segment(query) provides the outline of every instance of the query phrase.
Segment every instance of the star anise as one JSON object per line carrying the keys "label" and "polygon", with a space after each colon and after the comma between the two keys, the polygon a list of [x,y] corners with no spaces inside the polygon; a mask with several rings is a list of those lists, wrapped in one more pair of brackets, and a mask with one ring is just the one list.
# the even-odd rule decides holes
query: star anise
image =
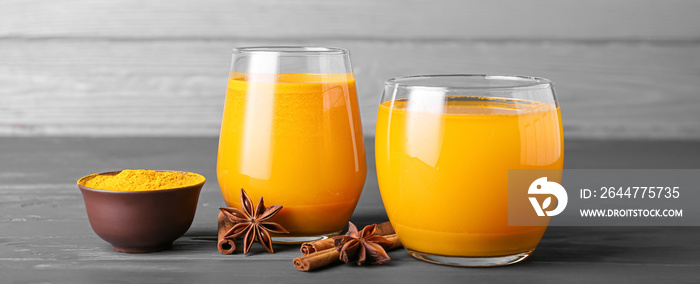
{"label": "star anise", "polygon": [[290,233],[279,224],[267,220],[279,212],[283,207],[280,205],[271,206],[266,208],[263,201],[263,197],[261,197],[257,207],[254,210],[252,201],[243,189],[241,189],[241,206],[243,210],[230,207],[221,207],[219,208],[223,213],[234,225],[226,234],[227,239],[235,239],[240,236],[243,236],[243,244],[244,254],[248,253],[250,248],[256,237],[259,242],[265,247],[268,252],[274,253],[272,246],[271,238],[269,233]]}
{"label": "star anise", "polygon": [[357,227],[351,222],[349,222],[349,228],[347,234],[333,237],[336,250],[340,251],[340,259],[346,263],[355,262],[359,265],[362,265],[366,262],[379,265],[390,261],[390,257],[386,253],[385,249],[391,246],[391,242],[382,236],[374,235],[376,228],[376,224],[365,226],[362,231],[358,232]]}

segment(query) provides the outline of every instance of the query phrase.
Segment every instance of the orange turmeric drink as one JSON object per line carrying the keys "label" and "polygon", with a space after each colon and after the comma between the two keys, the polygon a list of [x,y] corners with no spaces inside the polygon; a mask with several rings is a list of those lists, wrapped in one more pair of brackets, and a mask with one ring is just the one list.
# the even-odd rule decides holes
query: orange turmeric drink
{"label": "orange turmeric drink", "polygon": [[[439,104],[430,106],[405,99],[386,101],[379,106],[376,134],[376,161],[382,198],[388,215],[401,241],[407,249],[441,256],[495,257],[513,255],[533,251],[546,230],[546,226],[532,227],[508,226],[508,169],[561,169],[563,165],[563,141],[560,111],[555,102],[547,103],[523,100],[479,97],[448,97],[441,99]],[[471,265],[465,261],[451,264],[471,266],[491,266],[488,262]]]}
{"label": "orange turmeric drink", "polygon": [[281,204],[284,208],[269,221],[280,223],[291,234],[277,237],[321,236],[336,233],[343,229],[353,212],[362,190],[366,175],[366,165],[362,131],[353,73],[331,74],[283,73],[266,75],[260,74],[232,73],[229,80],[219,143],[217,171],[219,183],[228,206],[240,208],[240,189],[244,188],[254,201],[263,196],[266,206]]}

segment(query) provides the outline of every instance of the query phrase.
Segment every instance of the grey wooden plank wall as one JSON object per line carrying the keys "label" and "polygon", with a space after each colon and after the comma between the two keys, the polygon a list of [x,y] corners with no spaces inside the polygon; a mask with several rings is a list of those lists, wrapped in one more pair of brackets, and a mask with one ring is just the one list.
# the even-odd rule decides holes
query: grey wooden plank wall
{"label": "grey wooden plank wall", "polygon": [[617,0],[554,0],[532,1],[504,0],[485,1],[469,0],[384,0],[325,1],[321,0],[273,1],[248,0],[150,1],[9,1],[0,1],[0,136],[78,135],[82,136],[155,135],[214,136],[218,134],[232,47],[255,45],[307,45],[342,46],[350,49],[357,78],[365,135],[373,136],[378,100],[383,80],[395,76],[432,73],[467,73],[518,74],[548,77],[555,82],[563,113],[566,138],[700,139],[700,1]]}

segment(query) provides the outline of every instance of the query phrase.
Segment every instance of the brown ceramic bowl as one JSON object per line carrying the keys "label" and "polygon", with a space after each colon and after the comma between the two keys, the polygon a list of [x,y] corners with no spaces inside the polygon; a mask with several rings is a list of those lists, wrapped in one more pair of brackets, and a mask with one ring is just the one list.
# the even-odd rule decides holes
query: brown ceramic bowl
{"label": "brown ceramic bowl", "polygon": [[[192,186],[161,190],[149,191],[113,191],[93,189],[83,186],[81,181],[93,175],[89,175],[80,179],[78,184],[83,196],[89,221],[95,233],[101,238],[111,244],[116,251],[131,253],[141,253],[161,251],[170,248],[173,242],[188,230],[194,218],[201,189],[205,181]],[[120,171],[101,173],[99,175],[117,175]]]}

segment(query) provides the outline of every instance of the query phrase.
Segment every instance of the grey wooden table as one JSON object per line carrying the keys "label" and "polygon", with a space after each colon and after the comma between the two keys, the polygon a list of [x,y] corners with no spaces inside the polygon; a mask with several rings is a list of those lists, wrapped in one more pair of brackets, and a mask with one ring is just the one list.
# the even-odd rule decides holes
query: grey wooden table
{"label": "grey wooden table", "polygon": [[[700,227],[550,227],[533,256],[525,262],[507,267],[471,269],[440,266],[415,260],[402,250],[390,251],[392,262],[380,267],[333,266],[311,273],[298,272],[292,265],[291,260],[300,255],[297,246],[275,246],[277,253],[268,255],[260,245],[254,245],[251,255],[220,255],[216,249],[216,215],[223,202],[216,180],[215,169],[217,138],[0,138],[0,283],[197,283],[230,282],[337,283],[388,282],[429,283],[440,282],[485,283],[700,283]],[[204,174],[209,179],[201,194],[197,215],[191,228],[185,236],[176,241],[172,250],[148,254],[126,254],[116,252],[93,233],[87,220],[83,200],[74,182],[83,175],[125,168],[163,168],[194,171]],[[566,141],[566,168],[700,168],[700,142],[694,141]],[[372,151],[368,151],[369,175],[363,194],[352,220],[359,225],[381,222],[387,219],[382,207],[373,166]],[[373,150],[373,142],[368,138],[366,147]]]}

